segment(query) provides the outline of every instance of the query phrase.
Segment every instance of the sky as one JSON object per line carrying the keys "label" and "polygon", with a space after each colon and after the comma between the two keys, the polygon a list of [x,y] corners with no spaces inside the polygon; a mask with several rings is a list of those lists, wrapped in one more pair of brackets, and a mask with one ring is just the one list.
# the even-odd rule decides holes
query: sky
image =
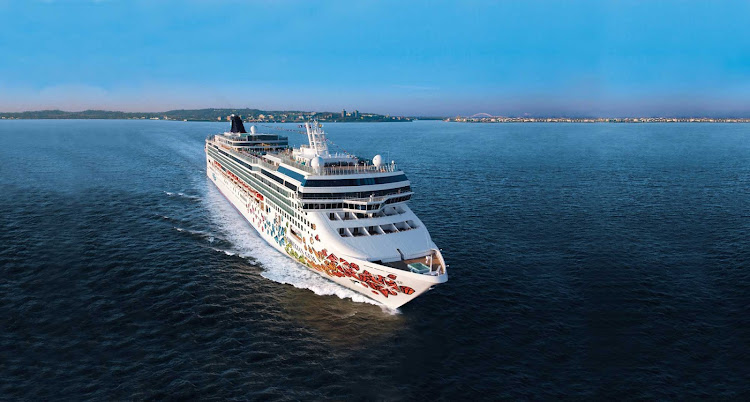
{"label": "sky", "polygon": [[727,116],[750,117],[750,1],[742,1],[412,1],[365,1],[99,0],[0,0],[0,112],[48,109],[76,110],[93,109],[144,111],[216,107],[322,111],[355,110],[395,115],[448,116],[481,113],[508,116]]}

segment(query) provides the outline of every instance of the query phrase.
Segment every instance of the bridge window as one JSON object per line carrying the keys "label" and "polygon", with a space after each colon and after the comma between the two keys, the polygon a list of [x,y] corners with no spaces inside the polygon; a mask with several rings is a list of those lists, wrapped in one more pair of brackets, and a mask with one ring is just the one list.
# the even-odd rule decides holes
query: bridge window
{"label": "bridge window", "polygon": [[304,185],[307,187],[334,187],[355,186],[368,185],[385,184],[403,181],[408,181],[407,177],[403,174],[398,175],[383,177],[372,177],[352,179],[324,180],[307,180]]}

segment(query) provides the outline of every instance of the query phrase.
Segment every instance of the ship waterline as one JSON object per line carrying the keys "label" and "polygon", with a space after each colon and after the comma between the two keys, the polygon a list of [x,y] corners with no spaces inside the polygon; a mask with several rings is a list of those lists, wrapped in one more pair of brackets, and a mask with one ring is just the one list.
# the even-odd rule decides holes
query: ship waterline
{"label": "ship waterline", "polygon": [[206,141],[207,175],[231,204],[270,246],[330,280],[364,295],[391,308],[398,308],[436,285],[447,281],[447,265],[424,225],[407,205],[412,194],[410,183],[394,162],[385,163],[378,154],[370,161],[364,161],[352,155],[329,152],[325,135],[317,121],[305,124],[309,145],[290,150],[287,137],[257,133],[254,126],[247,134],[239,116],[233,116],[231,132],[209,136]]}

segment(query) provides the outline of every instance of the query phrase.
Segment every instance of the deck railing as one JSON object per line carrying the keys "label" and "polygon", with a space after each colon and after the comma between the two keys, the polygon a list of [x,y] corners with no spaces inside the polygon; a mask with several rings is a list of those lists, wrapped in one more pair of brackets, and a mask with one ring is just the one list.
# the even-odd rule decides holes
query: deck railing
{"label": "deck railing", "polygon": [[246,159],[249,162],[253,164],[257,164],[267,168],[271,170],[278,170],[278,165],[268,162],[260,158],[249,153],[244,152],[240,151],[230,150],[228,151],[236,156]]}
{"label": "deck railing", "polygon": [[[377,166],[371,164],[348,166],[336,166],[324,167],[318,172],[309,165],[300,163],[296,160],[288,153],[283,153],[270,154],[279,159],[283,163],[313,175],[343,175],[373,173],[385,173],[394,172],[398,170],[395,163]],[[246,151],[240,151],[226,147],[224,149],[236,155],[246,159],[251,163],[258,164],[263,166],[272,170],[278,170],[278,165]]]}
{"label": "deck railing", "polygon": [[368,165],[343,166],[329,167],[324,167],[321,171],[320,175],[342,175],[364,173],[376,173],[383,172],[381,173],[393,172],[397,170],[396,165],[392,164],[378,166],[366,164]]}

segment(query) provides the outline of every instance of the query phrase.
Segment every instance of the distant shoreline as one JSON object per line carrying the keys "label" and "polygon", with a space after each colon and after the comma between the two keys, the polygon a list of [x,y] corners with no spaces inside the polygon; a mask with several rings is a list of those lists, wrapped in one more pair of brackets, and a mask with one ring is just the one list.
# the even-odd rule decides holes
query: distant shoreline
{"label": "distant shoreline", "polygon": [[349,112],[345,110],[338,112],[284,111],[270,111],[244,108],[236,109],[224,109],[211,108],[207,109],[184,109],[161,112],[129,112],[98,110],[89,110],[74,112],[58,110],[49,110],[14,112],[0,112],[0,120],[35,119],[94,119],[117,120],[151,120],[220,122],[221,121],[229,121],[229,115],[238,115],[248,122],[279,123],[300,123],[314,119],[323,122],[408,122],[414,120],[414,118],[403,116],[394,116],[371,113],[361,113],[356,110]]}
{"label": "distant shoreline", "polygon": [[129,112],[98,110],[89,110],[74,112],[50,110],[15,112],[0,112],[0,120],[149,120],[172,121],[228,122],[231,114],[240,115],[246,123],[301,123],[314,119],[323,123],[340,122],[410,122],[417,120],[463,123],[750,123],[750,118],[725,117],[721,118],[699,117],[604,117],[595,118],[573,117],[513,117],[481,115],[448,117],[434,116],[394,116],[343,110],[339,112],[281,111],[268,111],[244,108],[238,109],[224,109],[211,108],[207,109],[184,109],[161,112]]}
{"label": "distant shoreline", "polygon": [[750,118],[715,118],[699,117],[677,118],[646,118],[642,117],[620,118],[545,118],[513,117],[488,117],[480,118],[458,117],[444,119],[443,121],[447,122],[470,123],[575,123],[750,123]]}
{"label": "distant shoreline", "polygon": [[[433,119],[410,118],[398,120],[375,120],[361,121],[355,120],[351,121],[343,120],[318,120],[327,123],[392,123],[422,121],[438,121],[450,123],[489,124],[529,124],[549,123],[572,124],[576,123],[591,124],[626,124],[671,123],[732,123],[737,124],[750,123],[750,118],[746,119],[721,119],[711,118],[669,119],[575,119],[510,119],[503,121],[459,121],[451,119]],[[144,120],[157,121],[188,122],[204,122],[225,123],[225,120],[174,119],[154,118],[147,119],[114,117],[107,118],[99,117],[12,117],[0,116],[0,121],[29,120],[130,120],[142,121]],[[263,123],[267,124],[292,123],[303,123],[305,120],[243,120],[247,123]]]}
{"label": "distant shoreline", "polygon": [[[33,120],[104,120],[127,121],[159,121],[182,122],[201,122],[226,123],[226,120],[212,120],[184,119],[180,120],[176,119],[152,118],[147,119],[133,118],[119,118],[115,117],[111,118],[91,117],[49,117],[45,118],[35,117],[29,117],[19,118],[11,117],[7,118],[3,116],[0,121]],[[320,122],[331,123],[395,123],[412,122],[417,120],[421,120],[425,121],[429,120],[434,121],[443,119],[411,119],[393,120],[377,120],[361,121],[355,120],[351,121],[341,120],[319,120]],[[243,123],[262,123],[266,124],[277,123],[303,123],[308,120],[297,120],[293,121],[287,120],[249,120],[243,119]]]}

